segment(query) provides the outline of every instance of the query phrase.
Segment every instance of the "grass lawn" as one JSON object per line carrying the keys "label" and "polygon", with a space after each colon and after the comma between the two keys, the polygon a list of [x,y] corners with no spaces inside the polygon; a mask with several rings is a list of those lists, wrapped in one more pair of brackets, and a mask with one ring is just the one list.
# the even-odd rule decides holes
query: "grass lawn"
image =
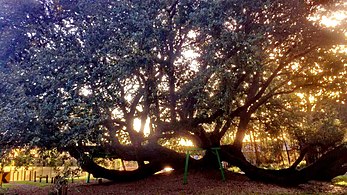
{"label": "grass lawn", "polygon": [[20,185],[29,185],[39,187],[43,187],[51,185],[51,183],[42,182],[40,183],[41,182],[25,181],[12,181],[14,182],[7,183],[3,183],[2,186],[3,189],[7,189],[13,187],[11,186]]}

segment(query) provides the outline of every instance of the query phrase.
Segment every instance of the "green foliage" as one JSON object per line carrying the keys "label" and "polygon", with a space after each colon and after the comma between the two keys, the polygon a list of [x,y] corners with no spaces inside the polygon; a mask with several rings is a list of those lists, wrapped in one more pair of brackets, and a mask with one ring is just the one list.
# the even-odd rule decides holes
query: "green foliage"
{"label": "green foliage", "polygon": [[302,114],[303,118],[297,121],[296,129],[292,129],[292,134],[299,142],[301,146],[309,145],[318,148],[316,149],[322,153],[331,148],[342,143],[345,135],[346,135],[346,119],[343,111],[346,106],[333,100],[329,99],[321,99],[312,104],[307,103],[308,108],[312,109]]}
{"label": "green foliage", "polygon": [[19,167],[23,166],[26,167],[27,167],[34,164],[34,159],[35,159],[33,155],[32,154],[26,155],[28,154],[23,154],[22,156],[20,153],[20,156],[16,156],[13,160],[14,164],[14,166]]}
{"label": "green foliage", "polygon": [[66,172],[65,169],[69,169],[71,167],[77,167],[77,161],[65,152],[61,153],[56,150],[50,150],[30,149],[26,149],[22,148],[20,149],[14,149],[9,152],[3,156],[2,165],[5,166],[13,166],[17,168],[22,167],[26,167],[26,168],[34,166],[35,167],[41,166],[44,167],[54,167],[56,173],[62,172]]}
{"label": "green foliage", "polygon": [[16,184],[19,185],[17,184],[22,185],[26,185],[40,187],[46,187],[52,185],[49,183],[41,182],[25,181],[16,181],[13,183],[9,183],[3,184],[3,189],[8,189],[14,187],[16,187]]}

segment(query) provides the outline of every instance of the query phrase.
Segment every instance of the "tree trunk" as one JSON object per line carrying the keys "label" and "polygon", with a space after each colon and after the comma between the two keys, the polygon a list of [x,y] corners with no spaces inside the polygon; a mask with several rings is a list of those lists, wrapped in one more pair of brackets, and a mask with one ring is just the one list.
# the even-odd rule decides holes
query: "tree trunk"
{"label": "tree trunk", "polygon": [[284,136],[283,131],[282,134],[281,133],[283,141],[285,148],[288,161],[289,165],[291,164],[290,154],[289,149]]}
{"label": "tree trunk", "polygon": [[241,168],[246,174],[251,179],[269,183],[273,183],[281,185],[297,185],[306,182],[310,180],[323,180],[328,181],[337,176],[343,174],[347,172],[347,143],[335,148],[335,149],[328,152],[311,165],[304,168],[300,170],[292,169],[293,168],[278,170],[274,170],[262,169],[255,166],[248,162],[243,158],[234,155],[227,151],[230,151],[230,147],[223,147],[222,157],[231,164],[235,165]]}
{"label": "tree trunk", "polygon": [[[335,177],[343,174],[347,172],[347,142],[326,153],[314,163],[300,170],[298,170],[293,166],[287,169],[279,170],[271,170],[258,168],[247,161],[243,155],[234,146],[228,145],[221,146],[221,156],[222,160],[226,161],[231,165],[238,166],[251,179],[264,182],[282,185],[297,185],[312,180],[330,180]],[[70,154],[78,160],[82,169],[90,173],[95,177],[104,178],[118,182],[126,182],[139,180],[152,175],[156,172],[161,170],[166,166],[170,166],[177,171],[183,171],[185,159],[185,154],[176,152],[158,145],[153,145],[149,146],[144,146],[139,149],[139,154],[141,154],[141,158],[149,161],[149,163],[144,165],[133,171],[124,171],[110,170],[102,167],[96,164],[91,157],[87,155],[84,151],[79,151],[78,148],[68,148]],[[213,154],[207,153],[203,160],[195,160],[191,158],[189,162],[191,169],[195,168],[200,169],[206,167],[216,168],[216,160]]]}
{"label": "tree trunk", "polygon": [[[87,172],[91,173],[95,177],[108,179],[117,182],[126,182],[139,180],[147,177],[152,175],[157,172],[163,170],[167,165],[177,170],[183,170],[185,159],[185,154],[179,153],[176,152],[158,145],[151,145],[147,146],[138,148],[138,153],[140,156],[133,154],[126,156],[126,160],[135,160],[139,158],[150,161],[148,164],[144,164],[135,170],[129,171],[121,171],[108,169],[100,166],[93,161],[93,157],[87,154],[84,149],[82,152],[79,148],[74,147],[70,147],[66,150],[68,150],[71,156],[77,159],[82,169]],[[194,159],[190,159],[190,164],[195,165]],[[132,150],[129,148],[127,149],[130,151]],[[123,147],[129,147],[128,145]],[[98,156],[102,158],[102,155]],[[106,156],[103,157],[106,158]]]}
{"label": "tree trunk", "polygon": [[240,120],[236,134],[233,145],[235,150],[238,150],[236,151],[240,152],[242,151],[243,141],[243,140],[245,136],[247,131],[247,127],[250,120],[250,114],[245,111],[243,111],[240,115]]}
{"label": "tree trunk", "polygon": [[253,141],[253,145],[255,156],[255,164],[258,165],[262,162],[260,162],[260,157],[258,149],[258,145],[256,141],[255,134],[254,136],[254,131],[252,131],[254,130],[250,131],[250,139],[252,143]]}

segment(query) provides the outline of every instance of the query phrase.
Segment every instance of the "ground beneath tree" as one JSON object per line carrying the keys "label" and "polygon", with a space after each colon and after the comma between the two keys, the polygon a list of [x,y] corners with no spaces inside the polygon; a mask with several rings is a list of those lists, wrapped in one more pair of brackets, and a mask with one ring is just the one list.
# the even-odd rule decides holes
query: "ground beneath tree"
{"label": "ground beneath tree", "polygon": [[[295,187],[286,188],[275,185],[268,184],[252,181],[243,175],[231,173],[226,173],[227,180],[225,182],[221,181],[221,176],[219,172],[194,172],[190,172],[188,176],[188,184],[183,185],[183,175],[174,173],[166,173],[155,175],[151,177],[137,182],[117,184],[105,181],[101,185],[94,181],[88,184],[82,182],[78,183],[69,184],[68,189],[68,195],[79,194],[88,195],[115,194],[119,195],[124,194],[140,195],[165,194],[177,194],[181,195],[186,194],[203,194],[207,195],[224,194],[347,194],[347,188],[343,187],[335,186],[330,183],[324,182],[312,182]],[[8,194],[42,194],[47,195],[52,188],[51,186],[43,187],[39,187],[24,185],[15,185],[5,193]]]}

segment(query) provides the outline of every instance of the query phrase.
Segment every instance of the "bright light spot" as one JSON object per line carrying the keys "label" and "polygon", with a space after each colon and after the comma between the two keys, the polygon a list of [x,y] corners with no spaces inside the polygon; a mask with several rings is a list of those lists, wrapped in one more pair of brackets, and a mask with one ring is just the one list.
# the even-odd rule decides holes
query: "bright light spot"
{"label": "bright light spot", "polygon": [[165,172],[169,172],[174,170],[174,169],[170,167],[166,167],[162,170]]}
{"label": "bright light spot", "polygon": [[121,116],[123,116],[123,115],[122,111],[115,109],[112,111],[112,116],[115,118],[117,118]]}
{"label": "bright light spot", "polygon": [[328,16],[323,16],[321,20],[321,24],[325,25],[327,27],[334,27],[338,26],[341,22],[342,21],[346,19],[347,17],[346,13],[340,12],[336,12],[331,15],[332,16],[326,17]]}
{"label": "bright light spot", "polygon": [[[330,50],[333,52],[336,53],[347,53],[347,46],[343,45],[339,45]],[[347,32],[346,35],[347,37]]]}
{"label": "bright light spot", "polygon": [[196,60],[192,60],[190,66],[191,70],[192,70],[196,72],[200,71],[199,70],[198,68],[199,66],[198,62]]}
{"label": "bright light spot", "polygon": [[299,63],[296,63],[292,65],[291,68],[293,70],[298,70],[299,68]]}
{"label": "bright light spot", "polygon": [[180,139],[179,144],[179,145],[184,146],[194,146],[193,142],[191,140],[185,139]]}
{"label": "bright light spot", "polygon": [[302,93],[296,93],[296,94],[299,98],[303,99],[305,95]]}
{"label": "bright light spot", "polygon": [[271,58],[269,59],[275,59],[275,54],[274,53],[270,53],[269,57]]}
{"label": "bright light spot", "polygon": [[156,174],[167,173],[173,171],[174,169],[170,167],[165,167],[164,169],[160,171],[155,173],[156,176]]}
{"label": "bright light spot", "polygon": [[329,18],[325,16],[324,15],[321,21],[322,24],[328,27],[334,27],[338,25],[339,23],[340,22],[331,18]]}
{"label": "bright light spot", "polygon": [[340,126],[341,125],[341,121],[338,119],[334,119],[333,124],[335,126]]}
{"label": "bright light spot", "polygon": [[198,57],[199,55],[200,54],[193,50],[187,50],[182,52],[183,56],[190,59],[194,59]]}
{"label": "bright light spot", "polygon": [[133,127],[135,131],[139,132],[141,128],[141,120],[137,118],[135,118],[134,121]]}
{"label": "bright light spot", "polygon": [[309,101],[310,103],[314,103],[315,99],[315,97],[311,95],[309,97]]}
{"label": "bright light spot", "polygon": [[90,88],[91,87],[84,86],[86,87],[82,87],[80,91],[80,95],[86,96],[86,97],[92,94],[92,92]]}
{"label": "bright light spot", "polygon": [[196,38],[197,35],[196,32],[192,31],[189,31],[187,35],[188,38]]}
{"label": "bright light spot", "polygon": [[245,143],[250,142],[251,142],[251,138],[250,135],[246,134],[244,137],[243,142],[247,142]]}
{"label": "bright light spot", "polygon": [[[135,131],[140,132],[141,128],[142,121],[140,120],[142,119],[136,118],[134,120],[133,127]],[[150,131],[149,123],[150,121],[148,118],[145,122],[144,131],[144,135],[149,135]]]}

